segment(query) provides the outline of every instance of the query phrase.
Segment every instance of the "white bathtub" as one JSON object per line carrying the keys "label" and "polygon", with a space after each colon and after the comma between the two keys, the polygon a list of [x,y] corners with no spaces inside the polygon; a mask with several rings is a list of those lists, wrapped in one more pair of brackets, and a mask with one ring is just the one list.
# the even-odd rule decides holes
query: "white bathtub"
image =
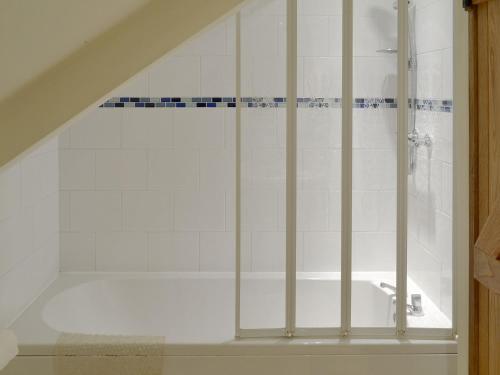
{"label": "white bathtub", "polygon": [[[310,339],[300,338],[234,339],[234,280],[230,274],[183,273],[179,274],[62,274],[16,321],[12,326],[20,341],[20,356],[5,370],[5,374],[28,374],[36,368],[36,374],[54,374],[53,363],[54,348],[61,334],[70,333],[89,335],[164,336],[165,373],[172,374],[228,373],[232,372],[265,373],[308,374],[316,373],[341,374],[349,373],[392,374],[456,374],[456,345],[455,341],[375,339]],[[340,285],[336,275],[301,274],[297,286],[297,322],[306,327],[333,326],[339,322],[338,298]],[[268,274],[244,279],[242,285],[242,326],[250,328],[263,327],[280,327],[283,323],[283,282],[279,275]],[[391,293],[378,287],[378,280],[382,277],[371,275],[357,275],[352,292],[361,296],[359,305],[353,305],[353,321],[389,326],[393,324],[393,306]]]}

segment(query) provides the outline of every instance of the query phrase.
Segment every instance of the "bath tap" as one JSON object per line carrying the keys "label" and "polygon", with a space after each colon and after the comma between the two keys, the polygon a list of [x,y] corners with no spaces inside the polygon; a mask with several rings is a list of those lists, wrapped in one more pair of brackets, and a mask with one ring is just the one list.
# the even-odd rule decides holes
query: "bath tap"
{"label": "bath tap", "polygon": [[384,282],[381,282],[380,285],[381,288],[386,288],[392,290],[395,294],[396,292],[396,287]]}
{"label": "bath tap", "polygon": [[409,314],[415,316],[422,316],[424,315],[422,306],[421,295],[419,294],[411,294],[411,304],[408,304],[407,307]]}
{"label": "bath tap", "polygon": [[[407,311],[408,315],[419,316],[423,316],[424,314],[422,306],[421,294],[411,294],[411,304],[407,304]],[[396,293],[396,287],[390,284],[384,282],[380,282],[380,287],[388,289]],[[396,302],[396,297],[394,296],[393,300],[393,304],[397,303]],[[395,319],[395,315],[394,313],[394,317]]]}

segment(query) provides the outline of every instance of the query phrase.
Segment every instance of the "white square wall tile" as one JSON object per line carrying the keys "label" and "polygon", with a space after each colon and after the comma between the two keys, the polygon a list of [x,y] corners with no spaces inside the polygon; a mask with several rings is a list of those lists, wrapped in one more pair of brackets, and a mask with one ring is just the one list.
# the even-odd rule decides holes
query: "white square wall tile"
{"label": "white square wall tile", "polygon": [[236,42],[236,17],[233,15],[226,18],[226,23],[225,21],[226,29],[226,55],[230,55],[235,56]]}
{"label": "white square wall tile", "polygon": [[418,69],[417,92],[417,98],[434,99],[449,99],[443,95],[443,75],[448,71],[453,72],[452,66],[444,68],[443,61],[442,51],[438,50],[421,54],[418,55]]}
{"label": "white square wall tile", "polygon": [[123,226],[126,231],[168,231],[173,229],[173,213],[172,194],[168,192],[154,191],[132,191],[123,193]]}
{"label": "white square wall tile", "polygon": [[[354,19],[353,30],[353,50],[354,56],[376,56],[380,53],[375,52],[381,48],[387,48],[392,47],[392,44],[381,46],[379,36],[381,33],[374,29],[377,21],[375,17],[357,17]],[[396,17],[392,17],[387,23],[392,21],[396,26]],[[383,25],[381,26],[387,28],[389,25]]]}
{"label": "white square wall tile", "polygon": [[390,232],[384,233],[382,232],[353,232],[352,236],[352,257],[353,271],[358,272],[379,272],[383,271],[392,272],[396,270],[396,232]]}
{"label": "white square wall tile", "polygon": [[32,254],[34,250],[34,211],[32,207],[28,207],[19,210],[15,215],[0,221],[0,275],[3,275],[17,265],[18,263]]}
{"label": "white square wall tile", "polygon": [[326,98],[337,97],[341,97],[342,88],[341,57],[310,57],[304,59],[304,93],[306,97],[322,97]]}
{"label": "white square wall tile", "polygon": [[342,15],[329,16],[329,56],[342,57]]}
{"label": "white square wall tile", "polygon": [[263,148],[261,149],[255,149],[252,151],[250,168],[249,173],[249,177],[255,186],[261,188],[277,188],[284,187],[285,183],[285,172],[286,168],[285,157],[285,148]]}
{"label": "white square wall tile", "polygon": [[225,195],[225,230],[229,232],[234,231],[235,229],[235,218],[236,214],[235,209],[236,202],[235,201],[235,193],[233,192],[226,192]]}
{"label": "white square wall tile", "polygon": [[145,150],[98,150],[96,153],[96,188],[99,190],[138,190],[147,188],[147,154]]}
{"label": "white square wall tile", "polygon": [[443,264],[443,268],[448,270],[452,270],[452,254],[453,250],[452,245],[452,221],[451,217],[441,213],[436,213],[436,218],[435,223],[436,229],[436,246],[432,252],[435,257]]}
{"label": "white square wall tile", "polygon": [[276,231],[278,228],[278,219],[279,197],[278,192],[274,189],[249,189],[242,192],[242,228],[246,231]]}
{"label": "white square wall tile", "polygon": [[393,150],[353,150],[353,190],[395,190],[397,177],[396,156]]}
{"label": "white square wall tile", "polygon": [[440,289],[436,286],[440,285],[441,265],[438,260],[434,257],[416,240],[413,239],[408,241],[408,276],[421,288],[425,291],[429,298],[431,298],[435,304],[440,305]]}
{"label": "white square wall tile", "polygon": [[442,74],[443,99],[453,99],[453,48],[448,48],[442,51],[442,56],[443,60],[442,67],[443,67]]}
{"label": "white square wall tile", "polygon": [[175,190],[173,189],[196,188],[199,184],[199,150],[195,149],[179,149],[158,149],[149,151],[149,189]]}
{"label": "white square wall tile", "polygon": [[5,327],[9,326],[18,315],[21,312],[33,301],[35,297],[55,279],[57,275],[59,263],[57,246],[53,246],[48,249],[36,252],[24,262],[0,278],[0,326]]}
{"label": "white square wall tile", "polygon": [[417,51],[424,52],[441,49],[450,48],[452,45],[453,18],[452,5],[452,1],[435,1],[426,6],[421,8],[417,8],[416,19],[416,37]]}
{"label": "white square wall tile", "polygon": [[192,189],[186,189],[184,190],[176,191],[174,200],[175,208],[175,230],[182,231],[225,231],[225,195],[223,191],[204,191],[200,192]]}
{"label": "white square wall tile", "polygon": [[241,77],[241,89],[244,96],[263,97],[281,97],[286,95],[286,61],[284,56],[272,55],[264,55],[259,52],[254,53],[242,58]]}
{"label": "white square wall tile", "polygon": [[122,226],[122,201],[120,192],[106,191],[76,191],[71,192],[70,203],[70,219],[72,231],[88,231],[107,230],[114,231],[121,230]]}
{"label": "white square wall tile", "polygon": [[42,190],[41,183],[42,177],[46,170],[41,162],[41,157],[45,154],[34,153],[36,154],[31,154],[20,160],[21,178],[22,183],[21,186],[22,206],[32,206],[45,196]]}
{"label": "white square wall tile", "polygon": [[186,109],[178,109],[174,110],[174,147],[179,149],[186,148],[203,148],[224,147],[224,118],[225,112],[222,108],[202,109],[196,109],[188,108]]}
{"label": "white square wall tile", "polygon": [[60,188],[63,190],[93,190],[95,187],[95,152],[91,150],[72,150],[69,149],[60,151],[59,166],[60,164]]}
{"label": "white square wall tile", "polygon": [[285,258],[286,253],[285,244],[285,232],[254,232],[252,235],[252,271],[257,272],[278,272],[285,271]]}
{"label": "white square wall tile", "polygon": [[226,272],[233,271],[235,267],[235,236],[234,232],[202,232],[200,235],[200,271],[221,272]]}
{"label": "white square wall tile", "polygon": [[310,15],[342,15],[342,0],[298,0],[298,8],[299,14]]}
{"label": "white square wall tile", "polygon": [[34,233],[33,235],[35,250],[39,249],[43,246],[55,235],[59,232],[59,193],[55,193],[46,197],[41,200],[33,207],[34,217]]}
{"label": "white square wall tile", "polygon": [[396,96],[396,76],[397,72],[396,59],[392,56],[383,55],[374,57],[354,57],[354,68],[353,85],[354,97],[383,97],[388,98]]}
{"label": "white square wall tile", "polygon": [[60,234],[60,259],[61,263],[60,267],[62,272],[83,271],[95,271],[95,233],[63,233]]}
{"label": "white square wall tile", "polygon": [[199,232],[171,232],[169,233],[149,233],[149,267],[150,271],[172,271],[176,272],[183,271],[199,271]]}
{"label": "white square wall tile", "polygon": [[303,152],[302,165],[303,169],[300,180],[302,181],[304,189],[311,190],[323,189],[340,190],[341,180],[341,150],[317,149],[305,149]]}
{"label": "white square wall tile", "polygon": [[328,230],[328,204],[329,196],[328,191],[303,190],[299,190],[297,196],[297,224],[298,230],[305,231],[324,231]]}
{"label": "white square wall tile", "polygon": [[201,96],[235,96],[235,60],[233,56],[202,56],[201,61]]}
{"label": "white square wall tile", "polygon": [[329,28],[329,23],[328,16],[324,15],[317,15],[313,16],[301,16],[298,20],[298,56],[329,56],[329,36],[328,32]]}
{"label": "white square wall tile", "polygon": [[442,208],[443,212],[449,216],[453,215],[452,214],[452,208],[453,186],[453,169],[452,165],[447,163],[442,163],[442,181],[441,185],[442,189],[441,193],[442,201]]}
{"label": "white square wall tile", "polygon": [[59,212],[60,230],[64,232],[65,231],[70,231],[70,191],[59,191]]}
{"label": "white square wall tile", "polygon": [[276,110],[268,108],[256,110],[252,108],[248,109],[243,108],[241,112],[241,129],[242,135],[241,139],[242,143],[242,148],[246,149],[278,146],[277,133],[277,121]]}
{"label": "white square wall tile", "polygon": [[5,219],[15,214],[19,209],[21,205],[21,172],[19,163],[16,163],[11,166],[1,171],[0,172],[0,220]]}
{"label": "white square wall tile", "polygon": [[258,15],[259,10],[255,9],[250,10],[250,7],[257,8],[261,7],[265,4],[254,4],[242,10],[241,15],[241,42],[243,58],[258,54],[261,56],[272,56],[276,55],[279,47],[278,30],[278,19],[275,15],[259,13]]}
{"label": "white square wall tile", "polygon": [[340,232],[304,232],[304,245],[303,252],[304,271],[309,272],[336,272],[340,271],[340,250],[341,246],[340,237]]}
{"label": "white square wall tile", "polygon": [[154,109],[150,108],[144,109],[132,108],[134,109],[124,109],[122,131],[122,148],[138,148],[142,149],[155,148],[169,148],[173,146],[173,114],[171,110],[165,110],[164,108]]}
{"label": "white square wall tile", "polygon": [[200,95],[200,57],[196,56],[166,56],[155,63],[150,67],[149,78],[150,96],[155,97],[170,96],[191,97]]}
{"label": "white square wall tile", "polygon": [[147,234],[139,232],[114,232],[112,233],[96,233],[96,271],[147,271]]}
{"label": "white square wall tile", "polygon": [[331,231],[341,231],[341,191],[330,191],[328,194],[328,229]]}
{"label": "white square wall tile", "polygon": [[57,136],[58,137],[59,149],[63,149],[70,148],[71,143],[70,136],[70,132],[69,127],[64,127],[64,129],[59,132]]}
{"label": "white square wall tile", "polygon": [[298,120],[297,129],[298,133],[297,140],[299,149],[310,148],[316,149],[323,148],[340,148],[341,144],[341,123],[340,112],[338,109],[312,108],[298,108]]}
{"label": "white square wall tile", "polygon": [[57,149],[52,150],[44,144],[20,161],[22,186],[22,202],[23,206],[29,206],[33,205],[42,198],[59,191],[59,153]]}
{"label": "white square wall tile", "polygon": [[380,109],[382,108],[372,109],[363,108],[361,109],[354,109],[353,114],[353,148],[358,149],[379,150],[377,149],[393,150],[394,155],[396,154],[397,144],[397,116],[397,112],[392,109]]}
{"label": "white square wall tile", "polygon": [[99,108],[91,110],[75,123],[71,125],[70,129],[71,147],[75,148],[100,149],[119,148],[121,144],[121,124],[123,113],[122,109]]}
{"label": "white square wall tile", "polygon": [[371,191],[360,192],[355,190],[353,193],[353,231],[370,231],[374,232],[381,231],[390,232],[396,230],[396,192]]}
{"label": "white square wall tile", "polygon": [[218,149],[204,149],[200,151],[200,186],[202,190],[216,189],[226,191],[234,191],[235,179],[235,158],[234,153],[226,149]]}

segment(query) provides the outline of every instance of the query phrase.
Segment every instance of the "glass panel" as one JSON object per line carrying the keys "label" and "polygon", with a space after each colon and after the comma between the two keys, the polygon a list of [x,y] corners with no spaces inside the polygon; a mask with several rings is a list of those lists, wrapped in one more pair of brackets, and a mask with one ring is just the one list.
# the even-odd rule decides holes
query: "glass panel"
{"label": "glass panel", "polygon": [[285,238],[285,149],[286,109],[284,101],[286,94],[286,0],[257,0],[249,3],[241,10],[241,94],[244,102],[241,114],[242,154],[241,172],[242,176],[242,242],[241,257],[242,261],[241,290],[241,328],[283,328],[285,324],[285,269],[286,261]]}
{"label": "glass panel", "polygon": [[298,11],[298,120],[297,157],[298,163],[297,202],[297,306],[296,318],[298,327],[340,327],[340,219],[341,157],[341,114],[340,101],[342,90],[342,10],[340,1],[298,0]]}
{"label": "glass panel", "polygon": [[353,156],[352,185],[353,193],[352,254],[352,327],[393,327],[395,323],[396,250],[397,142],[397,111],[395,107],[397,84],[397,29],[397,13],[392,0],[355,0],[353,33],[354,43],[354,74],[353,92],[355,100],[353,115]]}
{"label": "glass panel", "polygon": [[412,3],[409,10],[409,27],[410,57],[413,61],[409,73],[410,103],[415,104],[410,107],[409,132],[414,140],[409,143],[408,210],[408,303],[410,307],[408,317],[408,327],[452,328],[452,172],[453,168],[452,151],[452,54],[452,0],[439,0],[430,4]]}

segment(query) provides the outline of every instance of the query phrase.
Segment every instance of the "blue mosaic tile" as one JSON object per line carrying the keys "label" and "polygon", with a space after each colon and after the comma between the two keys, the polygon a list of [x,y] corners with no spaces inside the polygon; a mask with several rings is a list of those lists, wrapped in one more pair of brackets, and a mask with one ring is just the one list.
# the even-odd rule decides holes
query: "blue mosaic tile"
{"label": "blue mosaic tile", "polygon": [[[236,97],[114,97],[99,106],[101,108],[129,108],[133,107],[140,108],[236,108]],[[240,101],[242,108],[286,108],[287,102],[287,97],[241,97]],[[409,99],[408,102],[409,107],[415,106],[417,110],[440,112],[452,112],[453,106],[453,100],[419,99]],[[397,108],[397,100],[394,98],[355,98],[353,101],[353,108],[362,109]],[[297,106],[300,108],[341,108],[342,104],[342,98],[322,98],[302,97],[297,99]]]}

